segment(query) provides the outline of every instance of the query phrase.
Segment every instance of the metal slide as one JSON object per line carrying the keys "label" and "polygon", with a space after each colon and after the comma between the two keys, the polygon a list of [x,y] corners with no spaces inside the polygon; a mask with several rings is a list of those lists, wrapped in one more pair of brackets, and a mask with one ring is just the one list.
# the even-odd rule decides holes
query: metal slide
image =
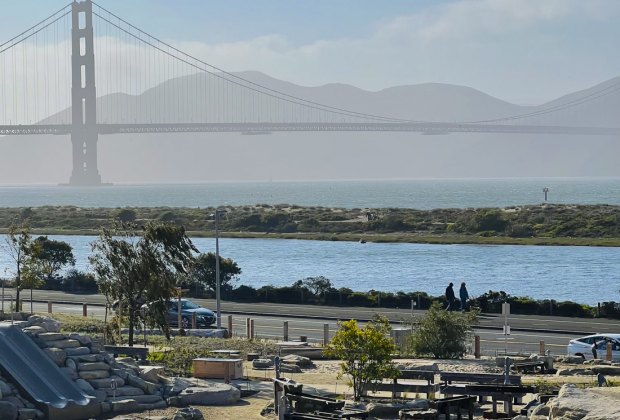
{"label": "metal slide", "polygon": [[45,418],[52,420],[75,420],[88,419],[99,415],[101,410],[100,404],[95,401],[94,397],[88,395],[60,370],[58,366],[39,348],[37,344],[20,329],[10,324],[0,323],[0,369],[4,375],[14,383],[26,397],[30,397],[37,408],[45,413]]}

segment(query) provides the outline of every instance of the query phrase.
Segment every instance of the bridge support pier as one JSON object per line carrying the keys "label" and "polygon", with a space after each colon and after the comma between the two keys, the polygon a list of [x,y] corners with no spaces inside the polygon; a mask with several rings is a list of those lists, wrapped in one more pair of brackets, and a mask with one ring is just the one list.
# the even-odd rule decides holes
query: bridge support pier
{"label": "bridge support pier", "polygon": [[101,185],[101,178],[97,166],[97,147],[98,135],[97,131],[85,127],[81,129],[73,127],[71,135],[73,162],[73,168],[70,180],[70,185]]}
{"label": "bridge support pier", "polygon": [[96,107],[95,66],[94,50],[92,0],[79,1],[72,2],[72,54],[71,58],[72,78],[72,123],[71,136],[73,160],[73,169],[70,181],[70,185],[101,185],[101,179],[97,166],[97,145],[98,135]]}

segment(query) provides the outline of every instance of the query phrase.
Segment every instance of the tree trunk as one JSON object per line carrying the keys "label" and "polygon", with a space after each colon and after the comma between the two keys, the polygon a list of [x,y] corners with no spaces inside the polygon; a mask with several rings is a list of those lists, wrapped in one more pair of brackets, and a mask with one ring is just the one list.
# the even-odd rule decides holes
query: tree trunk
{"label": "tree trunk", "polygon": [[133,309],[135,306],[135,302],[130,302],[129,307],[129,333],[128,344],[131,348],[132,347],[134,342],[134,330],[135,312]]}
{"label": "tree trunk", "polygon": [[21,273],[20,266],[18,263],[17,270],[17,275],[15,283],[16,294],[15,301],[15,312],[20,312],[21,305],[20,304],[20,295],[21,277]]}

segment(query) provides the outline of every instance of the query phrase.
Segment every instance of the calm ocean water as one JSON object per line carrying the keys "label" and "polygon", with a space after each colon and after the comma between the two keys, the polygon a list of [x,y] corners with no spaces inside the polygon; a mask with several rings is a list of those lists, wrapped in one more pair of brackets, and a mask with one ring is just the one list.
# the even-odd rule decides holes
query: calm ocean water
{"label": "calm ocean water", "polygon": [[466,179],[444,180],[298,182],[215,183],[171,185],[120,185],[100,187],[32,186],[0,186],[0,207],[12,207],[58,205],[71,205],[85,207],[155,207],[159,206],[180,207],[204,207],[224,205],[283,204],[352,208],[373,208],[392,207],[426,209],[441,208],[498,207],[528,204],[538,204],[544,201],[543,187],[549,188],[548,201],[552,203],[595,204],[620,204],[620,178],[532,178],[528,179]]}
{"label": "calm ocean water", "polygon": [[[441,295],[451,280],[456,284],[465,281],[472,297],[490,290],[503,290],[512,295],[575,301],[592,304],[598,301],[620,300],[620,248],[450,245],[392,244],[265,239],[220,239],[220,255],[234,259],[243,270],[238,283],[259,287],[263,285],[289,286],[297,280],[313,276],[324,276],[330,279],[335,287],[346,287],[359,291],[377,290],[386,291],[425,291],[434,295]],[[84,236],[55,236],[54,239],[66,241],[73,246],[78,269],[88,270],[89,244],[96,238]],[[215,242],[213,238],[194,238],[194,243],[203,252],[214,252]],[[5,252],[0,252],[0,273],[4,278],[11,273],[12,265]],[[4,244],[4,238],[0,237],[0,244]]]}
{"label": "calm ocean water", "polygon": [[[337,287],[346,287],[356,290],[411,291],[422,290],[435,295],[442,294],[448,282],[467,281],[470,294],[477,295],[489,290],[503,290],[513,295],[570,300],[591,304],[607,300],[620,301],[620,248],[388,244],[252,239],[221,239],[220,244],[222,256],[233,258],[243,270],[239,283],[258,287],[269,284],[281,286],[309,276],[326,276]],[[347,208],[392,207],[427,209],[438,208],[493,207],[541,203],[544,199],[543,187],[549,188],[548,201],[552,203],[597,204],[620,204],[620,178],[568,179],[539,179],[422,180],[398,181],[223,183],[192,185],[124,185],[92,188],[40,186],[0,187],[0,207],[71,205],[87,207],[164,206],[208,207],[221,205],[286,204]],[[89,243],[95,238],[82,236],[66,237],[55,237],[68,242],[74,247],[78,268],[88,270]],[[8,277],[13,269],[6,251],[0,249],[0,277]],[[214,251],[214,239],[198,238],[194,241],[203,252]],[[0,248],[5,244],[0,236]]]}

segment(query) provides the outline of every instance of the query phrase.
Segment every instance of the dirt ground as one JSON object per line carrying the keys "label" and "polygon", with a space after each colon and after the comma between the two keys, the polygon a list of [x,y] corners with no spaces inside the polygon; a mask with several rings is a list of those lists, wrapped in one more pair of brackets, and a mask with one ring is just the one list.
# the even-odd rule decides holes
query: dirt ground
{"label": "dirt ground", "polygon": [[[276,418],[274,414],[262,416],[261,412],[273,398],[273,386],[271,379],[274,375],[273,369],[267,370],[253,370],[250,362],[245,362],[244,367],[244,375],[251,380],[240,382],[241,389],[256,392],[252,395],[243,397],[237,404],[229,406],[194,406],[202,412],[205,419],[237,419],[250,420],[259,419],[263,420]],[[286,374],[286,377],[304,385],[319,390],[344,396],[351,395],[351,390],[348,386],[345,378],[338,379],[339,361],[315,361],[315,368],[303,369],[303,373]],[[501,373],[502,369],[495,366],[495,360],[489,359],[440,360],[410,359],[396,360],[397,364],[411,368],[416,367],[425,367],[429,368],[435,365],[442,371],[480,373]],[[547,375],[523,375],[523,382],[531,384],[541,380],[557,383],[586,383],[591,382],[595,379],[591,377],[562,377]],[[121,417],[125,419],[131,418],[138,419],[149,419],[159,416],[165,416],[171,418],[178,409],[172,407],[165,410],[160,410]]]}

